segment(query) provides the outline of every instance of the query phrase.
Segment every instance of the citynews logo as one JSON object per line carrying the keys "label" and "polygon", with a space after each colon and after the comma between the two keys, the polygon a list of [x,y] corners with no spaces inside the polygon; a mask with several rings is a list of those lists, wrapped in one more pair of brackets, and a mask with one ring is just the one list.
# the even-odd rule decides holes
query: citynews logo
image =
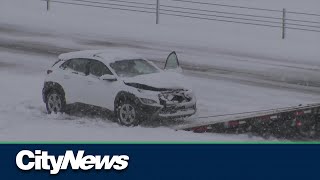
{"label": "citynews logo", "polygon": [[27,171],[32,169],[39,170],[49,170],[51,175],[58,174],[61,170],[65,170],[68,168],[69,164],[73,170],[89,170],[93,168],[97,170],[105,169],[106,170],[114,169],[117,170],[125,170],[128,166],[129,156],[125,155],[117,155],[111,156],[107,155],[103,156],[98,155],[92,156],[94,155],[88,155],[84,156],[85,151],[83,150],[78,151],[76,157],[72,150],[66,150],[65,155],[61,155],[56,158],[54,155],[48,155],[48,151],[35,150],[34,152],[27,150],[22,150],[17,154],[16,159],[16,165],[22,170]]}

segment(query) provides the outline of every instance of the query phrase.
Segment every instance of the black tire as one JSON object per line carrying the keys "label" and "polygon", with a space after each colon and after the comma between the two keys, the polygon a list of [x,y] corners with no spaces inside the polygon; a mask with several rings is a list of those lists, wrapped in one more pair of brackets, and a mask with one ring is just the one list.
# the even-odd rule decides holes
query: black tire
{"label": "black tire", "polygon": [[118,121],[121,125],[128,126],[136,126],[140,123],[139,119],[140,115],[138,106],[134,102],[134,101],[125,97],[124,98],[120,98],[118,102],[116,104],[116,109],[115,107],[116,113],[116,117]]}
{"label": "black tire", "polygon": [[63,113],[65,110],[66,104],[65,97],[59,93],[59,92],[55,90],[50,90],[46,96],[46,107],[48,114],[55,113]]}

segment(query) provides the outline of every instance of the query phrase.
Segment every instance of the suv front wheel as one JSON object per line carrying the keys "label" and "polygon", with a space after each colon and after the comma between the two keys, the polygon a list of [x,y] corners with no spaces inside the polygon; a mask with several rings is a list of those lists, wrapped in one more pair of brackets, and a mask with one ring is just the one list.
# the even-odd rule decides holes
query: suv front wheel
{"label": "suv front wheel", "polygon": [[134,102],[133,102],[130,100],[125,100],[122,102],[120,101],[117,106],[117,118],[120,124],[127,126],[133,126],[138,125],[139,121],[139,114],[138,109]]}

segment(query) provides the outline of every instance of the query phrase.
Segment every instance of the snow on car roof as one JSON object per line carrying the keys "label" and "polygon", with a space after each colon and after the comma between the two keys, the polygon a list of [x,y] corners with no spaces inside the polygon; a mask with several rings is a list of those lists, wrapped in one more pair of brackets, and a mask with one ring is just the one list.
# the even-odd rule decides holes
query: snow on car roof
{"label": "snow on car roof", "polygon": [[63,60],[67,60],[75,58],[87,58],[96,59],[108,64],[116,61],[130,59],[143,59],[142,56],[139,55],[131,51],[119,50],[86,50],[82,51],[79,51],[62,54],[59,57],[59,59]]}

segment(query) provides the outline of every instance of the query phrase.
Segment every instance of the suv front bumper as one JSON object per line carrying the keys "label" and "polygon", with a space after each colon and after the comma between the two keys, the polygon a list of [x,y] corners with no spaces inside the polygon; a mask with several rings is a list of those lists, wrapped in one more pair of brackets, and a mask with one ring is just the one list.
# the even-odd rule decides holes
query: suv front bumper
{"label": "suv front bumper", "polygon": [[191,116],[195,114],[197,110],[196,107],[196,103],[188,103],[184,104],[180,104],[176,106],[163,107],[159,112],[158,116],[162,118],[173,118],[186,117]]}
{"label": "suv front bumper", "polygon": [[194,101],[189,101],[191,102],[182,103],[174,104],[176,105],[165,106],[157,104],[155,105],[149,105],[141,103],[140,104],[140,111],[145,119],[173,119],[187,117],[194,115],[197,111],[196,102]]}

